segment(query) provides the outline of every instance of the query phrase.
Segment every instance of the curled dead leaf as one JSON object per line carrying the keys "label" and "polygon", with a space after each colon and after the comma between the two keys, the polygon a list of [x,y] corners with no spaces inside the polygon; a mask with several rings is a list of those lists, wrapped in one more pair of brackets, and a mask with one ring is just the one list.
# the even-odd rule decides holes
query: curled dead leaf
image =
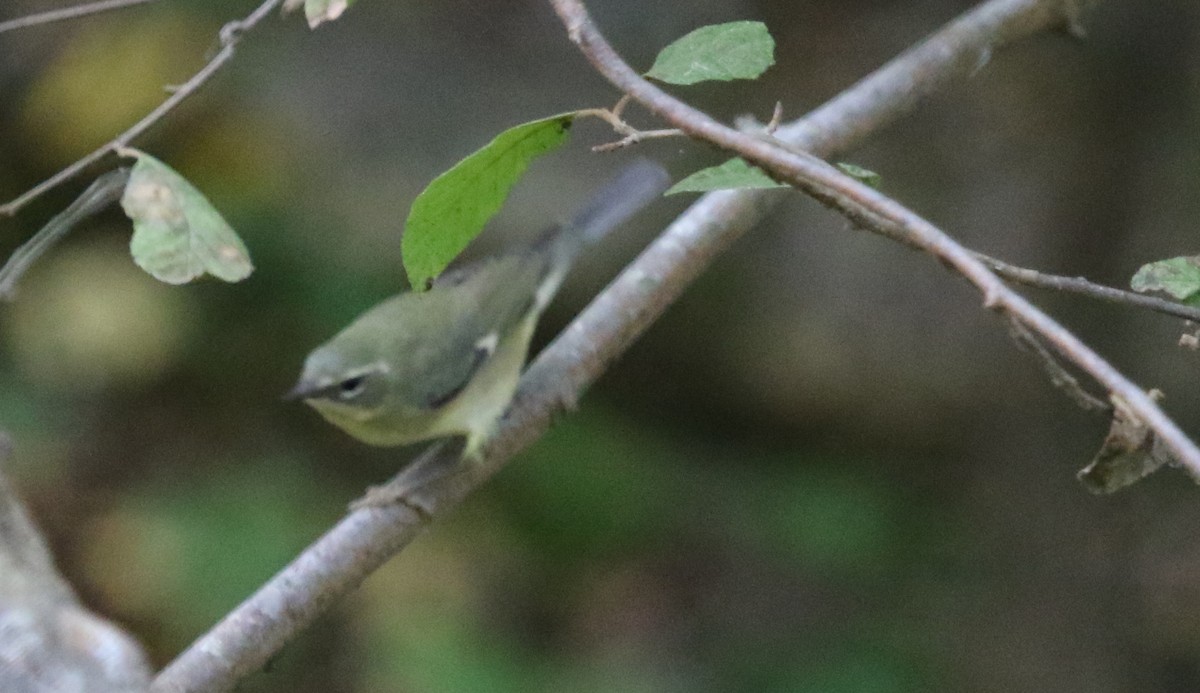
{"label": "curled dead leaf", "polygon": [[[1166,464],[1175,464],[1174,458],[1152,429],[1139,419],[1124,400],[1114,394],[1109,397],[1113,404],[1113,417],[1110,429],[1099,451],[1090,463],[1078,473],[1077,477],[1089,491],[1098,494],[1111,494],[1144,478]],[[1157,402],[1164,396],[1157,390],[1151,390],[1149,394]]]}

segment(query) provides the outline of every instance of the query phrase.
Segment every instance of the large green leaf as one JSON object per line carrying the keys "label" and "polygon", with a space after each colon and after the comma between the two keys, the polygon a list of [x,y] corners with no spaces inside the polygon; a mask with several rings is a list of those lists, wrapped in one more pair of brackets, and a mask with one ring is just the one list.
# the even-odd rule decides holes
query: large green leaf
{"label": "large green leaf", "polygon": [[133,221],[134,231],[130,246],[134,261],[155,278],[170,284],[186,283],[206,273],[228,282],[235,282],[246,278],[253,270],[247,249],[239,237],[203,195],[179,174],[154,157],[134,149],[126,148],[119,152],[123,156],[136,158],[120,205]]}
{"label": "large green leaf", "polygon": [[774,42],[765,25],[754,21],[740,21],[699,28],[663,48],[646,76],[669,84],[687,85],[710,80],[725,81],[756,78],[774,63]]}
{"label": "large green leaf", "polygon": [[1200,256],[1182,256],[1146,264],[1141,267],[1131,280],[1131,288],[1138,292],[1162,291],[1181,301],[1189,302],[1200,294]]}
{"label": "large green leaf", "polygon": [[409,280],[415,290],[423,290],[482,230],[487,221],[498,212],[514,186],[534,159],[561,146],[566,140],[575,115],[568,113],[522,124],[504,131],[489,143],[433,180],[414,201],[406,223],[402,243],[403,260]]}
{"label": "large green leaf", "polygon": [[723,189],[764,189],[789,187],[770,178],[767,174],[740,158],[733,158],[719,165],[700,170],[682,179],[663,194],[669,195],[687,192],[706,192]]}

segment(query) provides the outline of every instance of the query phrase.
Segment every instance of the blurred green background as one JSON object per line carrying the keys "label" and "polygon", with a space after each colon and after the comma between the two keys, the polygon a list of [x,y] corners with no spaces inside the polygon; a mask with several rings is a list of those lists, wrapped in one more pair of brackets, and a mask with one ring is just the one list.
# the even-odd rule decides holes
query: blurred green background
{"label": "blurred green background", "polygon": [[[1182,473],[1168,470],[1113,498],[1089,497],[1073,478],[1098,447],[1108,423],[1075,409],[1015,347],[975,293],[928,259],[861,232],[797,195],[714,266],[543,441],[316,624],[241,690],[346,693],[364,691],[1191,691],[1200,684],[1200,493]],[[18,444],[9,470],[47,533],[61,567],[89,605],[128,627],[163,664],[338,518],[349,501],[404,463],[410,451],[370,450],[300,406],[281,402],[306,353],[368,306],[403,286],[398,240],[409,203],[426,182],[508,125],[568,109],[611,104],[615,96],[574,51],[545,2],[362,1],[337,22],[310,34],[299,17],[271,19],[244,41],[233,64],[140,143],[201,187],[247,242],[258,269],[246,283],[167,287],[140,273],[127,254],[129,224],[116,210],[81,229],[34,268],[15,303],[0,306],[0,425]],[[1140,263],[1194,251],[1200,177],[1200,6],[1190,0],[1105,1],[1089,16],[1087,41],[1049,33],[1008,51],[843,158],[882,173],[885,189],[979,250],[1042,269],[1124,286]],[[253,2],[164,0],[154,5],[0,36],[0,196],[8,200],[128,126],[202,65],[223,22],[249,12]],[[646,68],[660,46],[702,24],[741,19],[765,20],[778,40],[777,65],[759,82],[680,89],[685,98],[725,119],[748,111],[766,119],[776,99],[796,118],[973,4],[959,0],[610,0],[593,4],[602,27],[633,64]],[[1177,321],[1061,296],[1032,295],[1141,383],[1166,390],[1168,407],[1186,429],[1200,433],[1195,353],[1176,348]],[[596,123],[582,123],[567,150],[539,162],[472,253],[513,242],[568,214],[593,184],[636,153],[592,155],[587,147],[613,137]],[[671,197],[584,259],[541,327],[539,344],[549,338],[688,201]],[[0,224],[0,252],[8,253],[86,186],[81,178]],[[641,147],[680,176],[724,157],[680,140]],[[64,3],[7,0],[0,20]]]}

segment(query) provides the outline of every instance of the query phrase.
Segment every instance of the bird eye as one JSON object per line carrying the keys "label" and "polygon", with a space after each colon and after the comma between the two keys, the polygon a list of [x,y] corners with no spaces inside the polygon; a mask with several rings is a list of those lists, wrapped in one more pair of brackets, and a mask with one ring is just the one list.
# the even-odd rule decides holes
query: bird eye
{"label": "bird eye", "polygon": [[352,399],[363,392],[366,380],[366,375],[360,375],[342,381],[339,385],[339,394],[342,399]]}

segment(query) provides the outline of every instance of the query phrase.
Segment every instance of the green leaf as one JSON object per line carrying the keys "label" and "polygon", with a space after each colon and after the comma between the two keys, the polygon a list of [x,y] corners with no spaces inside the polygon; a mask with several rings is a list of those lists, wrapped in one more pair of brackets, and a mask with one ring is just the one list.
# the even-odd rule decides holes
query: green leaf
{"label": "green leaf", "polygon": [[1181,256],[1146,264],[1141,267],[1131,280],[1131,288],[1138,292],[1157,291],[1165,292],[1176,299],[1185,301],[1196,296],[1200,291],[1200,256]]}
{"label": "green leaf", "polygon": [[774,63],[774,42],[763,22],[740,21],[699,28],[665,47],[658,55],[654,64],[646,76],[670,84],[685,85],[714,80],[755,79]]}
{"label": "green leaf", "polygon": [[837,168],[847,175],[873,188],[878,189],[881,182],[881,178],[880,174],[865,168],[849,163],[840,162],[836,164]]}
{"label": "green leaf", "polygon": [[124,148],[118,151],[121,156],[137,158],[120,203],[135,226],[130,246],[134,261],[144,270],[161,281],[172,284],[186,283],[206,273],[228,282],[237,282],[249,276],[253,269],[247,249],[239,237],[203,195],[178,173],[155,158],[136,149]]}
{"label": "green leaf", "polygon": [[407,220],[402,241],[403,262],[411,284],[415,290],[423,290],[482,230],[487,221],[498,212],[513,187],[534,159],[559,147],[565,142],[575,113],[567,113],[518,125],[503,132],[489,143],[434,179],[414,201]]}
{"label": "green leaf", "polygon": [[296,9],[303,5],[310,29],[315,29],[324,22],[338,19],[349,6],[353,4],[354,0],[285,0],[282,8],[285,13]]}
{"label": "green leaf", "polygon": [[770,178],[767,174],[740,158],[733,158],[720,165],[700,170],[681,180],[663,194],[669,195],[687,192],[706,192],[723,189],[765,189],[790,187]]}

